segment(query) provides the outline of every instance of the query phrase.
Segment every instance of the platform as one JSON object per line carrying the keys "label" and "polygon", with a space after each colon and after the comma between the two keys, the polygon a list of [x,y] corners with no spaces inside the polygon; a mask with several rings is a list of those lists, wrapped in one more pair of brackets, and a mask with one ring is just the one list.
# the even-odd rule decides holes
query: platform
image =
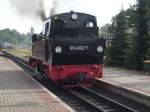
{"label": "platform", "polygon": [[33,79],[27,74],[19,67],[8,59],[3,57],[0,57],[0,112],[76,112],[72,109],[56,96],[50,92],[45,88]]}
{"label": "platform", "polygon": [[148,73],[133,71],[126,69],[121,68],[105,67],[104,70],[103,78],[101,79],[95,79],[94,82],[96,85],[107,89],[117,93],[123,96],[131,99],[143,104],[148,105],[146,106],[150,107],[150,74]]}
{"label": "platform", "polygon": [[143,72],[139,72],[133,71],[127,69],[119,68],[105,67],[104,70],[104,76],[102,80],[116,84],[117,84],[125,88],[128,88],[134,91],[144,94],[148,96],[150,96],[150,74],[147,74]]}

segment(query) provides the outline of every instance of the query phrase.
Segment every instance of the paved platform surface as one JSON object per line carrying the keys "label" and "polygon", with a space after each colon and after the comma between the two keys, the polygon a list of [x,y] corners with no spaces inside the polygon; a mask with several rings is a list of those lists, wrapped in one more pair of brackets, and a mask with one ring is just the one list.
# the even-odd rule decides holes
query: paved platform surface
{"label": "paved platform surface", "polygon": [[141,93],[145,95],[150,96],[150,74],[148,74],[140,72],[132,71],[120,68],[105,67],[104,70],[104,78],[103,76],[102,80],[112,83],[116,84],[123,87],[134,91],[137,92]]}
{"label": "paved platform surface", "polygon": [[73,110],[67,105],[57,97],[50,92],[33,79],[27,75],[24,71],[8,59],[1,57],[0,58],[0,112],[74,112],[74,110]]}

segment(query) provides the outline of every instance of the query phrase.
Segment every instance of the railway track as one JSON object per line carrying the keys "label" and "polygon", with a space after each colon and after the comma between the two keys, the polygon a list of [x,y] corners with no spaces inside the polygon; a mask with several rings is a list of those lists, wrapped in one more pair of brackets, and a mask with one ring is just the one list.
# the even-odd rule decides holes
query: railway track
{"label": "railway track", "polygon": [[82,100],[88,105],[92,107],[95,112],[137,112],[137,111],[130,108],[126,106],[116,102],[106,97],[91,90],[87,88],[79,88],[77,89],[73,89],[68,91],[75,96],[76,96]]}
{"label": "railway track", "polygon": [[[91,89],[85,88],[73,88],[67,89],[60,87],[59,86],[54,84],[47,80],[46,82],[44,78],[44,81],[40,79],[41,80],[37,80],[41,83],[65,102],[78,112],[138,112],[138,110],[133,109],[129,107],[115,101],[99,93],[98,93]],[[37,72],[28,66],[26,62],[23,60],[12,55],[8,53],[4,52],[5,55],[10,58],[14,61],[18,63],[26,69],[29,70],[30,74],[37,74]],[[32,73],[33,72],[35,73]]]}
{"label": "railway track", "polygon": [[41,81],[42,84],[47,87],[47,88],[58,96],[65,102],[79,112],[139,112],[135,110],[123,105],[112,100],[102,95],[98,94],[91,90],[87,88],[74,88],[66,89],[58,86],[47,81],[48,82],[45,82]]}

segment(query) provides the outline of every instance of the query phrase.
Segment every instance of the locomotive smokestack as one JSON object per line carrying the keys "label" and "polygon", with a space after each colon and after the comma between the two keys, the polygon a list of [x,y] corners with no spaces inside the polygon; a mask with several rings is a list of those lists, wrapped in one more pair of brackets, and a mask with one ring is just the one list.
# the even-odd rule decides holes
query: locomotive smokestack
{"label": "locomotive smokestack", "polygon": [[55,3],[54,0],[9,0],[10,3],[14,9],[18,12],[21,17],[22,17],[22,16],[26,18],[39,19],[43,21],[44,20],[51,15],[52,15],[56,12],[54,11],[55,9],[55,5],[57,0],[55,0]]}

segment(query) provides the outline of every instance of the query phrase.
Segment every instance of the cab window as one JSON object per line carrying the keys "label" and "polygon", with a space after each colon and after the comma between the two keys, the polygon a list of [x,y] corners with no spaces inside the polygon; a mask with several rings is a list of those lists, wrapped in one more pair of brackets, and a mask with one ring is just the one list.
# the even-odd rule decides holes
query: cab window
{"label": "cab window", "polygon": [[48,36],[49,30],[49,26],[50,28],[49,23],[48,21],[45,25],[45,33],[44,31],[45,36]]}

